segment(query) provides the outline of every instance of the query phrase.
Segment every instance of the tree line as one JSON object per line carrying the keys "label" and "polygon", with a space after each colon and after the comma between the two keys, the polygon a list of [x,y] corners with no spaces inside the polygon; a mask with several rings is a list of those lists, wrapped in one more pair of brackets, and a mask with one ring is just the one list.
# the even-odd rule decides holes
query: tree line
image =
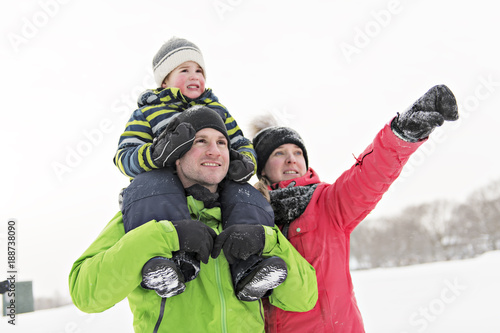
{"label": "tree line", "polygon": [[398,214],[386,218],[368,219],[360,224],[352,234],[351,243],[351,264],[353,269],[366,269],[380,267],[390,267],[410,265],[430,262],[471,258],[486,252],[500,249],[500,179],[473,192],[464,202],[460,203],[445,200],[441,200],[408,207]]}

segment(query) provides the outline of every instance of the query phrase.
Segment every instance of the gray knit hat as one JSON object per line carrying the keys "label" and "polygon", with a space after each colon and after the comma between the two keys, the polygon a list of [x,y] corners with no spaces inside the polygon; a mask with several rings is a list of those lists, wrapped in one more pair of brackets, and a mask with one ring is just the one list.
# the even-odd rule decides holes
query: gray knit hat
{"label": "gray knit hat", "polygon": [[257,155],[257,175],[260,180],[262,171],[270,155],[275,149],[284,144],[294,144],[301,148],[306,164],[306,168],[308,168],[308,160],[307,153],[304,142],[298,133],[294,130],[288,127],[277,126],[274,126],[263,129],[254,136],[253,143],[254,149]]}
{"label": "gray knit hat", "polygon": [[165,78],[170,72],[183,63],[187,61],[195,61],[203,70],[204,75],[206,78],[206,72],[203,57],[200,49],[193,43],[185,39],[174,37],[172,38],[162,45],[162,46],[154,57],[152,62],[155,81],[160,88]]}

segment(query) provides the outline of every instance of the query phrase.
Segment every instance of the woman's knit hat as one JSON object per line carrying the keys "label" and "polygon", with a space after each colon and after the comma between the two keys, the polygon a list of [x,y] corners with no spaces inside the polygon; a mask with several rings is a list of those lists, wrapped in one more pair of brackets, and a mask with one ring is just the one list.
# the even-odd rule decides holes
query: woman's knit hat
{"label": "woman's knit hat", "polygon": [[155,81],[160,88],[165,78],[170,72],[183,63],[187,61],[195,61],[203,70],[203,74],[206,78],[206,72],[203,57],[200,49],[193,43],[185,39],[174,37],[172,38],[162,45],[162,46],[153,58],[153,69]]}
{"label": "woman's knit hat", "polygon": [[256,134],[253,140],[253,145],[257,155],[257,175],[260,180],[262,170],[265,166],[270,155],[275,149],[284,144],[294,144],[301,148],[306,164],[306,168],[308,168],[308,160],[307,153],[304,142],[298,133],[294,130],[288,127],[277,126],[273,126],[261,130],[261,131]]}

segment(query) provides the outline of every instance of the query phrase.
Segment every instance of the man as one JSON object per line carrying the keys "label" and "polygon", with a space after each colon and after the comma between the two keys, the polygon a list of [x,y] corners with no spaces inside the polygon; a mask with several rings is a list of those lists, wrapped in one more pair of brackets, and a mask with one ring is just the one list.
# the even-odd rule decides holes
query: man
{"label": "man", "polygon": [[[269,298],[271,304],[288,311],[307,311],[313,308],[317,299],[317,288],[315,271],[284,237],[276,226],[238,225],[223,230],[217,191],[222,185],[230,163],[227,133],[222,120],[216,112],[206,107],[197,107],[185,111],[176,119],[179,123],[192,126],[196,132],[192,147],[175,162],[178,177],[186,192],[186,200],[192,220],[177,221],[149,221],[125,234],[121,211],[112,219],[94,242],[74,264],[69,277],[70,293],[76,306],[84,312],[102,312],[127,297],[134,316],[134,331],[140,332],[264,332],[264,324],[261,300],[254,302],[243,302],[236,297],[228,260],[243,259],[256,254],[271,258],[275,257],[286,262],[288,274],[285,280],[275,288]],[[180,276],[167,264],[163,265],[153,262],[152,267],[144,264],[157,257],[171,258],[174,251],[193,252],[202,263],[198,274],[194,279],[186,283],[183,292],[168,298],[158,296],[162,293],[155,289],[155,283],[159,281],[163,284],[172,276],[174,286]],[[150,271],[157,271],[157,277],[144,281]]]}

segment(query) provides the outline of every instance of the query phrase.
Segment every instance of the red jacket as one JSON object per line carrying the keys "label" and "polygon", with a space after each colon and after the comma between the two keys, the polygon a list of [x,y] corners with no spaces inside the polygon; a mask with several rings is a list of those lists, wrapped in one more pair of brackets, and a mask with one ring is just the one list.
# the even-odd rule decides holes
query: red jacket
{"label": "red jacket", "polygon": [[281,188],[285,188],[293,181],[299,186],[319,183],[302,215],[291,223],[288,233],[288,237],[291,243],[316,270],[319,296],[316,306],[310,311],[301,313],[284,311],[266,303],[266,332],[350,332],[357,333],[364,332],[363,323],[355,298],[349,269],[350,235],[353,230],[374,208],[392,183],[399,175],[410,156],[423,142],[408,143],[395,136],[387,124],[378,134],[371,145],[367,147],[350,169],[346,171],[332,184],[322,183],[316,173],[310,168],[305,176],[277,184]]}

